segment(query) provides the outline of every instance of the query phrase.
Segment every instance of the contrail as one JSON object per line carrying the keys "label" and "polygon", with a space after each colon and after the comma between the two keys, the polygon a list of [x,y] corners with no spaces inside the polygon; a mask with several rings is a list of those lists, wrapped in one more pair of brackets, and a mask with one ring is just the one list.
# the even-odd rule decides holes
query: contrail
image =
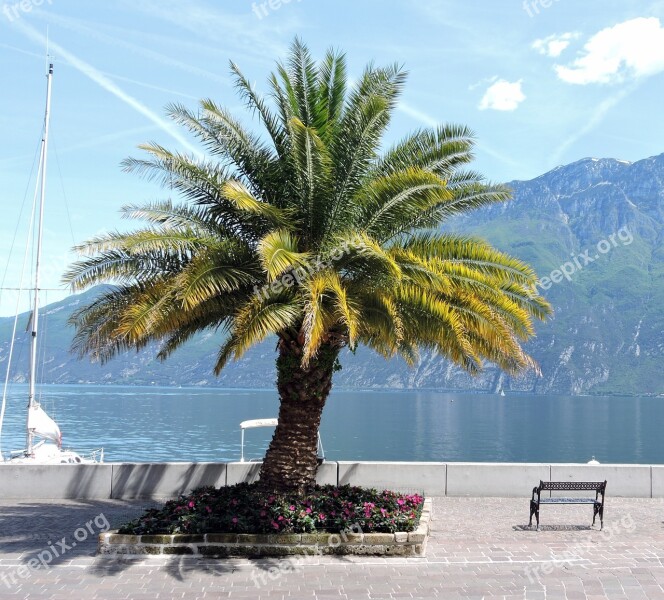
{"label": "contrail", "polygon": [[103,72],[103,74],[114,79],[126,82],[146,88],[166,93],[183,97],[189,99],[194,100],[198,102],[201,99],[195,96],[174,90],[150,84],[137,80],[107,72]]}
{"label": "contrail", "polygon": [[585,125],[575,132],[560,144],[554,152],[550,161],[553,166],[558,165],[564,153],[578,141],[598,126],[604,119],[613,107],[619,103],[626,97],[636,90],[640,84],[636,83],[619,91],[614,95],[607,98],[596,107],[593,114]]}
{"label": "contrail", "polygon": [[425,125],[428,127],[435,128],[440,124],[436,119],[425,113],[401,101],[397,106],[397,110],[407,115]]}
{"label": "contrail", "polygon": [[[198,158],[202,158],[202,153],[177,132],[170,123],[160,117],[139,101],[128,94],[98,70],[89,64],[75,56],[53,41],[49,40],[48,44],[72,66],[105,90],[109,92],[141,114],[174,139],[182,146]],[[32,27],[17,19],[14,23],[23,34],[45,46],[47,41],[45,37]]]}
{"label": "contrail", "polygon": [[[70,145],[63,147],[57,147],[57,140],[52,138],[55,153],[64,154],[73,151],[82,149],[93,148],[114,141],[129,137],[133,138],[137,135],[151,132],[155,130],[157,126],[151,125],[117,131],[109,134],[97,136],[93,139],[89,139],[85,141],[76,142]],[[10,170],[16,165],[23,163],[34,158],[33,155],[22,155],[5,158],[0,158],[0,174],[4,168]]]}
{"label": "contrail", "polygon": [[100,40],[110,45],[125,48],[131,51],[142,55],[156,62],[180,69],[186,72],[209,79],[227,86],[232,86],[228,79],[196,66],[186,63],[150,49],[102,32],[99,27],[93,27],[86,25],[84,21],[73,19],[52,14],[48,14],[49,23],[56,23],[67,29],[89,36],[96,40]]}
{"label": "contrail", "polygon": [[[100,71],[101,74],[116,80],[122,81],[137,85],[145,88],[163,92],[183,97],[197,101],[201,99],[195,96],[167,88],[146,83],[145,82],[111,73],[104,71]],[[44,55],[29,51],[11,45],[0,42],[0,48],[6,48],[44,61]]]}
{"label": "contrail", "polygon": [[27,51],[23,49],[4,43],[0,42],[0,47],[6,48],[17,52],[43,60],[44,56],[34,52]]}

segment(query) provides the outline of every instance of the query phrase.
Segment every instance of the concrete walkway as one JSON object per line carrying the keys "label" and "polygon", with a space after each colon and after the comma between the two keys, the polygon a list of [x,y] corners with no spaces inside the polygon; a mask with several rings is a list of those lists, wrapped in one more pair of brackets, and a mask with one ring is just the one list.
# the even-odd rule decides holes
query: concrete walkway
{"label": "concrete walkway", "polygon": [[499,598],[556,599],[611,598],[619,599],[664,598],[664,505],[661,499],[614,499],[608,496],[604,532],[589,529],[592,510],[589,506],[544,506],[541,511],[542,531],[527,530],[528,499],[435,498],[433,527],[426,558],[315,557],[304,560],[236,560],[214,561],[188,558],[125,560],[95,558],[96,533],[135,516],[149,504],[137,502],[82,502],[69,501],[0,503],[0,598],[45,598],[67,600],[165,599],[176,598],[362,599],[385,598]]}

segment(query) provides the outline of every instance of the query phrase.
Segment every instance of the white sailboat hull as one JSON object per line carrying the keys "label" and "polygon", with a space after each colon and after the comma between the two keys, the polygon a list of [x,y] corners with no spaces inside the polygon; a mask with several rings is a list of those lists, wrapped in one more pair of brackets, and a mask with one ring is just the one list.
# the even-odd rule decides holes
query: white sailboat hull
{"label": "white sailboat hull", "polygon": [[75,452],[70,450],[64,450],[55,445],[43,441],[33,446],[33,454],[28,456],[26,452],[17,453],[4,462],[0,462],[0,465],[17,464],[47,465],[64,464],[95,464],[103,462],[103,449],[95,452],[88,456],[82,456]]}

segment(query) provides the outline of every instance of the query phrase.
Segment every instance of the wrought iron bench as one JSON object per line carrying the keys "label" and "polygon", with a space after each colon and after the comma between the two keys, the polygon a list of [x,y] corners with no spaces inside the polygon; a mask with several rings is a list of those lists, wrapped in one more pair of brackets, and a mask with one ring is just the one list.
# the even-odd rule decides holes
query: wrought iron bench
{"label": "wrought iron bench", "polygon": [[[594,526],[597,515],[600,517],[600,530],[603,526],[604,499],[607,480],[603,482],[547,482],[541,481],[538,487],[533,488],[532,497],[530,503],[530,516],[529,527],[532,527],[532,519],[534,514],[537,522],[537,530],[539,530],[539,513],[540,505],[545,504],[561,505],[566,504],[593,504],[593,518],[592,525]],[[578,497],[541,497],[542,491],[595,491],[595,498],[589,497],[584,498]]]}

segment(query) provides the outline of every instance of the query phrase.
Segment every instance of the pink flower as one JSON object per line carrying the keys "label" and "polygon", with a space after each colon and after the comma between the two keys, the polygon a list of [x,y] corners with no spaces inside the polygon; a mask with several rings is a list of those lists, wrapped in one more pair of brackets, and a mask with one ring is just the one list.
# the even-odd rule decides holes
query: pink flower
{"label": "pink flower", "polygon": [[265,517],[266,516],[266,512],[267,511],[263,510],[259,512],[261,517]]}
{"label": "pink flower", "polygon": [[405,504],[405,500],[404,500],[400,498],[400,499],[397,500],[397,504],[400,506],[403,506]]}
{"label": "pink flower", "polygon": [[238,519],[237,517],[233,517],[232,519],[232,523],[236,524],[238,523]]}
{"label": "pink flower", "polygon": [[272,520],[272,525],[277,531],[279,528],[279,524],[277,522],[273,521]]}
{"label": "pink flower", "polygon": [[307,507],[305,512],[308,514],[310,514],[312,512],[311,508]]}
{"label": "pink flower", "polygon": [[208,506],[205,507],[207,512],[210,513],[212,513],[212,509]]}
{"label": "pink flower", "polygon": [[290,511],[295,511],[296,507],[294,505],[290,505],[289,508]]}
{"label": "pink flower", "polygon": [[188,505],[189,508],[194,508],[195,504],[193,501],[190,501]]}
{"label": "pink flower", "polygon": [[326,515],[323,513],[319,513],[319,515],[318,516],[321,521],[324,521],[326,519]]}

